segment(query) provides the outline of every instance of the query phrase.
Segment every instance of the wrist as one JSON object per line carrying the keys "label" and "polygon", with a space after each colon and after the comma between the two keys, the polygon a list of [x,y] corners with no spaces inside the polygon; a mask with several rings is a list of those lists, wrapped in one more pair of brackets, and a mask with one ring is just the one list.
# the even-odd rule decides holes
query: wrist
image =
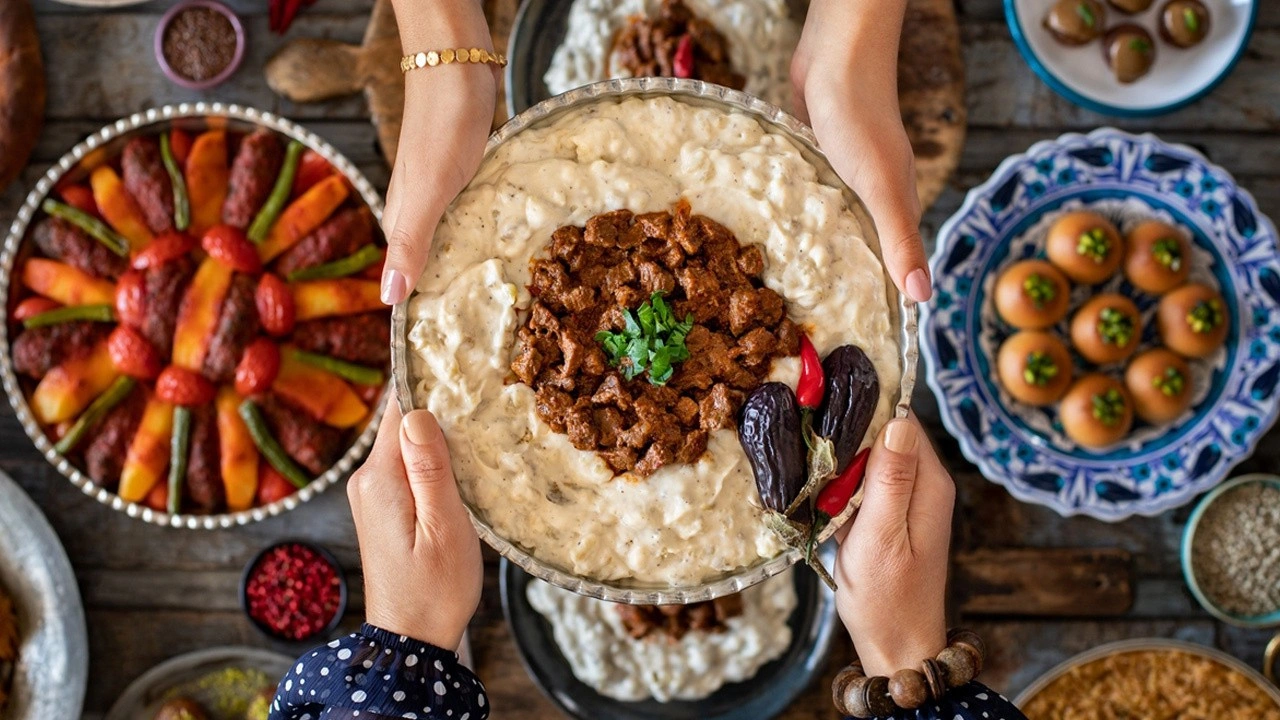
{"label": "wrist", "polygon": [[433,645],[447,650],[456,651],[469,620],[456,620],[448,617],[448,613],[443,612],[433,613],[431,617],[406,617],[403,613],[392,610],[384,611],[378,606],[366,607],[366,622],[370,625],[383,629],[392,634],[405,636],[426,644]]}
{"label": "wrist", "polygon": [[881,644],[856,644],[858,657],[868,675],[891,676],[899,670],[918,667],[923,660],[936,657],[947,644],[945,628],[937,628],[913,634],[913,636],[892,638],[892,642]]}

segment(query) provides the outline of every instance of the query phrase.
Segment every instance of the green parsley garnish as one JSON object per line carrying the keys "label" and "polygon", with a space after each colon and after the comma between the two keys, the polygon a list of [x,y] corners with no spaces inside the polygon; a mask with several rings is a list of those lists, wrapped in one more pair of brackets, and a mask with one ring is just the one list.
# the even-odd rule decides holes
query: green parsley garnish
{"label": "green parsley garnish", "polygon": [[1221,302],[1217,298],[1199,301],[1188,313],[1187,321],[1191,329],[1198,334],[1203,334],[1211,332],[1222,324],[1225,320]]}
{"label": "green parsley garnish", "polygon": [[1114,426],[1123,419],[1126,407],[1125,399],[1117,389],[1111,388],[1092,397],[1092,416],[1104,425],[1109,427]]}
{"label": "green parsley garnish", "polygon": [[1136,52],[1144,54],[1148,53],[1152,48],[1151,44],[1144,38],[1139,37],[1135,37],[1130,40],[1129,45],[1130,49]]}
{"label": "green parsley garnish", "polygon": [[1134,325],[1132,317],[1121,311],[1110,307],[1100,310],[1098,322],[1098,332],[1103,341],[1121,348],[1128,346],[1134,335]]}
{"label": "green parsley garnish", "polygon": [[1171,366],[1166,368],[1162,374],[1158,375],[1153,378],[1153,386],[1161,392],[1165,397],[1176,397],[1182,394],[1185,388],[1185,384],[1186,380],[1184,376],[1177,368]]}
{"label": "green parsley garnish", "polygon": [[1088,28],[1093,29],[1096,25],[1096,18],[1094,13],[1088,2],[1079,2],[1076,8],[1077,13]]}
{"label": "green parsley garnish", "polygon": [[594,338],[603,346],[611,366],[620,368],[625,379],[630,380],[647,371],[649,382],[654,385],[665,385],[674,373],[674,365],[688,359],[690,355],[684,341],[693,325],[693,316],[688,314],[683,322],[678,322],[663,297],[663,292],[657,291],[633,313],[629,308],[623,311],[625,326],[623,331],[600,331]]}
{"label": "green parsley garnish", "polygon": [[1023,285],[1024,292],[1031,300],[1037,309],[1041,309],[1057,297],[1057,289],[1052,280],[1045,276],[1037,273],[1032,273],[1025,278]]}
{"label": "green parsley garnish", "polygon": [[1077,246],[1077,254],[1089,258],[1099,265],[1105,262],[1111,250],[1111,243],[1105,231],[1101,228],[1093,228],[1080,235]]}
{"label": "green parsley garnish", "polygon": [[1034,351],[1028,354],[1023,374],[1024,380],[1029,385],[1040,387],[1047,386],[1059,373],[1058,365],[1048,354],[1040,351]]}
{"label": "green parsley garnish", "polygon": [[1167,237],[1157,240],[1152,247],[1152,254],[1157,263],[1171,271],[1176,272],[1180,271],[1182,264],[1182,256],[1181,245],[1176,238]]}
{"label": "green parsley garnish", "polygon": [[1199,31],[1200,22],[1198,14],[1194,8],[1188,7],[1183,9],[1183,17],[1185,26],[1190,32],[1195,33]]}

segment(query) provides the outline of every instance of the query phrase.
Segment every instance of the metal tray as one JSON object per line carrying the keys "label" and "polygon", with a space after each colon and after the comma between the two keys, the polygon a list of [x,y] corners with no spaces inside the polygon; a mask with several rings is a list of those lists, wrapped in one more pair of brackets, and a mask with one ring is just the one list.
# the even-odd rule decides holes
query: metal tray
{"label": "metal tray", "polygon": [[[842,182],[819,149],[812,130],[782,109],[742,92],[695,80],[668,78],[626,78],[600,82],[578,88],[542,102],[510,120],[488,139],[482,166],[497,149],[528,128],[544,125],[564,114],[596,103],[615,102],[624,98],[665,96],[698,106],[715,108],[727,113],[743,113],[788,137],[814,166],[822,182],[844,190],[848,206],[863,227],[867,244],[878,257],[882,251],[870,217],[858,197]],[[610,601],[632,604],[681,604],[703,601],[740,591],[781,572],[800,560],[800,552],[792,550],[742,570],[692,586],[658,588],[621,581],[606,581],[580,576],[546,563],[495,533],[483,515],[467,504],[479,536],[502,555],[535,577],[572,591]],[[906,417],[915,382],[918,360],[917,305],[898,292],[886,272],[887,301],[899,334],[902,376],[894,416]],[[397,399],[405,413],[416,408],[408,354],[408,299],[395,307],[392,316],[392,371]],[[857,510],[854,502],[822,532],[821,541],[830,538]]]}
{"label": "metal tray", "polygon": [[[92,152],[112,153],[134,136],[176,127],[193,130],[207,129],[211,119],[221,127],[244,132],[264,127],[301,142],[318,153],[347,177],[380,224],[383,206],[381,197],[359,170],[330,144],[295,123],[267,112],[232,104],[198,102],[169,105],[137,113],[108,125],[75,146],[48,170],[26,197],[11,225],[0,255],[0,300],[9,301],[12,274],[28,228],[43,200],[65,176],[80,174],[79,162]],[[339,460],[308,486],[275,503],[238,512],[213,515],[169,514],[126,501],[97,483],[56,450],[33,417],[13,369],[7,323],[0,323],[0,379],[21,425],[43,456],[77,487],[100,502],[127,515],[157,525],[194,529],[226,528],[258,521],[294,509],[346,476],[371,447],[388,391],[384,392],[371,420]]]}
{"label": "metal tray", "polygon": [[[195,651],[171,658],[150,669],[131,683],[115,702],[106,716],[106,720],[141,720],[153,717],[161,704],[175,694],[190,696],[210,710],[218,705],[217,690],[201,686],[199,681],[210,674],[229,668],[261,671],[273,683],[284,677],[295,659],[276,652],[256,648],[228,646]],[[210,720],[242,720],[241,717],[212,713]]]}
{"label": "metal tray", "polygon": [[85,621],[78,587],[68,558],[56,534],[38,507],[9,476],[0,471],[0,585],[14,601],[18,624],[19,648],[11,695],[7,706],[0,714],[7,720],[76,720],[80,718],[88,674],[88,645]]}

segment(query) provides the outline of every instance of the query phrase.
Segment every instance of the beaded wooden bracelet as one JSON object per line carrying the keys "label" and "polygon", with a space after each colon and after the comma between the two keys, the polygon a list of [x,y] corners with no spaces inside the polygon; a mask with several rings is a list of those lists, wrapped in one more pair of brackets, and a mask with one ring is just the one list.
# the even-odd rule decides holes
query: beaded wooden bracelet
{"label": "beaded wooden bracelet", "polygon": [[860,662],[856,661],[838,672],[832,686],[833,702],[840,713],[858,718],[888,717],[899,710],[914,710],[931,701],[938,701],[949,690],[967,684],[981,673],[985,656],[984,645],[976,633],[962,628],[948,632],[947,645],[935,658],[923,660],[919,669],[905,669],[897,671],[891,678],[880,676],[867,677]]}

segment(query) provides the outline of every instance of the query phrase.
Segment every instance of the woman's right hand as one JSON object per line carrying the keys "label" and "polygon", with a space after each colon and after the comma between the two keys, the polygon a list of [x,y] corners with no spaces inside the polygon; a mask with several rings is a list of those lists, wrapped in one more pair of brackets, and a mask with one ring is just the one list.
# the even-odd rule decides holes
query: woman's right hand
{"label": "woman's right hand", "polygon": [[[425,268],[435,230],[446,207],[475,175],[494,118],[499,69],[494,64],[453,64],[414,69],[405,75],[405,102],[402,127],[383,218],[383,227],[389,246],[381,283],[381,300],[391,306],[405,299]],[[459,47],[493,50],[492,40],[478,0],[451,0],[439,3],[420,0],[396,0],[395,7],[405,54]]]}
{"label": "woman's right hand", "polygon": [[839,614],[852,638],[865,672],[870,676],[891,676],[899,670],[918,667],[922,660],[935,657],[946,645],[945,599],[955,486],[918,422],[914,418],[893,420],[885,426],[872,448],[867,467],[863,503],[855,517],[836,534],[840,543],[835,576],[839,589],[836,595]]}

